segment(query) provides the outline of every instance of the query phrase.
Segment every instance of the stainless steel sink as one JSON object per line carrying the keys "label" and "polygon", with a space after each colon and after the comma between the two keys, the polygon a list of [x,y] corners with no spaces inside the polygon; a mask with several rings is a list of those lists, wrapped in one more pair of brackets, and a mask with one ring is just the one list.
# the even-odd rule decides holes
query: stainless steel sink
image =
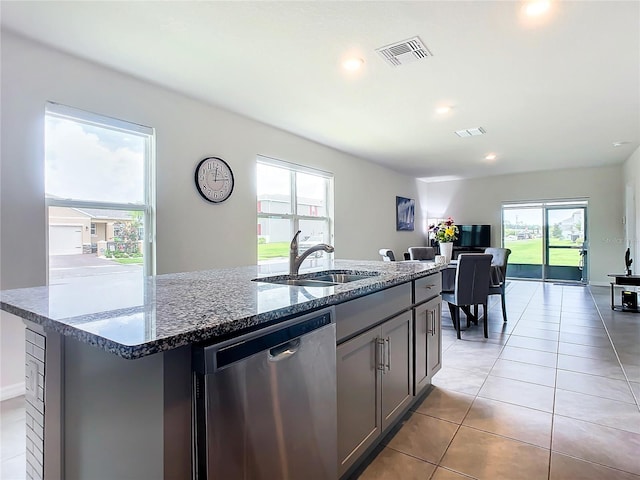
{"label": "stainless steel sink", "polygon": [[366,279],[370,279],[373,275],[358,274],[338,273],[329,274],[313,277],[313,280],[326,282],[345,283]]}
{"label": "stainless steel sink", "polygon": [[256,279],[256,281],[278,284],[289,285],[293,286],[316,287],[326,287],[338,285],[339,284],[334,282],[328,281],[321,281],[309,279],[276,279],[272,280],[266,279]]}
{"label": "stainless steel sink", "polygon": [[271,277],[256,278],[254,281],[276,284],[296,286],[313,287],[325,287],[334,286],[355,281],[369,279],[380,274],[377,272],[359,272],[338,270],[340,271],[328,271],[316,272],[294,276],[290,275],[286,275]]}

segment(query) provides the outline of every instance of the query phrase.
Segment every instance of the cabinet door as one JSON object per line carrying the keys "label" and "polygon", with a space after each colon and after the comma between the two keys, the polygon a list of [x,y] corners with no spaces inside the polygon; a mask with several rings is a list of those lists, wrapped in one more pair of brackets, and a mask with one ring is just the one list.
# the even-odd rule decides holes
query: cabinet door
{"label": "cabinet door", "polygon": [[381,338],[383,342],[382,397],[382,426],[383,430],[397,418],[404,411],[404,407],[410,402],[413,396],[412,353],[412,312],[408,311],[397,316],[381,325]]}
{"label": "cabinet door", "polygon": [[442,319],[441,314],[442,305],[441,298],[434,299],[435,303],[428,311],[427,318],[428,323],[427,348],[427,370],[430,384],[431,377],[440,370],[442,362],[442,340],[441,323]]}
{"label": "cabinet door", "polygon": [[429,330],[431,326],[431,317],[430,310],[433,304],[433,301],[422,304],[414,308],[414,349],[415,353],[414,380],[414,395],[418,395],[430,384],[427,352],[429,335]]}
{"label": "cabinet door", "polygon": [[440,330],[441,312],[441,297],[437,297],[414,308],[414,334],[415,356],[415,373],[414,377],[415,385],[414,394],[418,395],[430,384],[431,377],[440,369],[441,361],[441,334]]}
{"label": "cabinet door", "polygon": [[377,438],[381,431],[380,404],[380,389],[379,385],[381,362],[381,346],[378,341],[380,329],[374,328],[342,344],[337,346],[337,383],[338,441],[338,473],[340,477]]}

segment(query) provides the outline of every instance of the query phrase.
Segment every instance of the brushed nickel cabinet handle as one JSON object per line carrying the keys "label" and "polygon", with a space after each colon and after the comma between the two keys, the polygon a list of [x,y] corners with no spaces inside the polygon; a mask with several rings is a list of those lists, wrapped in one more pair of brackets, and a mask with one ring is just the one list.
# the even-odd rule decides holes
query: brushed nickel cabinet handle
{"label": "brushed nickel cabinet handle", "polygon": [[437,327],[438,329],[437,318],[438,318],[436,315],[437,310],[433,310],[432,313],[432,335],[437,335]]}
{"label": "brushed nickel cabinet handle", "polygon": [[391,369],[390,360],[391,362],[390,349],[390,337],[387,337],[385,341],[386,343],[387,362],[386,365],[387,370],[390,371]]}
{"label": "brushed nickel cabinet handle", "polygon": [[436,331],[438,327],[437,319],[436,314],[435,316],[436,311],[434,311],[433,316],[433,335],[437,335],[438,332]]}
{"label": "brushed nickel cabinet handle", "polygon": [[384,339],[377,337],[375,341],[377,346],[376,353],[377,357],[376,360],[377,370],[381,371],[385,374],[384,355]]}

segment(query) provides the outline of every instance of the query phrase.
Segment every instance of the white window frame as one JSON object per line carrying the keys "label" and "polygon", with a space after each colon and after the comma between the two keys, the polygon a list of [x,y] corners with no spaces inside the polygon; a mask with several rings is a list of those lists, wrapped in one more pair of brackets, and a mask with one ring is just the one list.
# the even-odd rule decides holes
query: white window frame
{"label": "white window frame", "polygon": [[[300,229],[299,226],[301,220],[322,221],[326,221],[328,232],[328,237],[326,241],[335,246],[334,231],[333,225],[334,221],[334,177],[332,173],[309,167],[264,156],[258,155],[256,164],[260,164],[277,167],[289,170],[290,174],[290,195],[291,209],[292,213],[288,214],[282,213],[273,213],[257,212],[257,219],[263,218],[286,219],[290,219],[291,236]],[[325,196],[326,200],[326,216],[318,216],[300,215],[297,213],[296,180],[296,173],[303,173],[313,175],[327,179]]]}
{"label": "white window frame", "polygon": [[[144,263],[144,275],[156,275],[155,248],[155,225],[156,207],[155,166],[155,128],[144,126],[82,110],[53,102],[47,102],[45,110],[45,117],[52,116],[68,119],[82,123],[100,126],[113,130],[119,130],[131,134],[138,134],[145,138],[144,199],[144,203],[119,203],[53,198],[47,197],[45,191],[45,204],[47,209],[46,222],[46,235],[47,253],[49,250],[49,240],[48,236],[49,228],[49,207],[86,208],[131,211],[139,211],[143,213],[144,225],[143,253]],[[49,275],[48,254],[47,254],[47,283]]]}

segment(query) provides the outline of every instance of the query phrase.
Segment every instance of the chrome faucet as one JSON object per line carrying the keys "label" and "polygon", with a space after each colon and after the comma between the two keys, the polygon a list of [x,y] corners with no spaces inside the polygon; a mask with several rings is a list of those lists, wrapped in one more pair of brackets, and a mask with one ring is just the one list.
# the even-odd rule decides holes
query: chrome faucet
{"label": "chrome faucet", "polygon": [[301,264],[310,254],[322,250],[328,253],[334,252],[334,247],[323,243],[315,245],[306,250],[300,255],[298,255],[298,237],[301,232],[300,229],[294,236],[290,244],[289,261],[289,273],[292,275],[297,275]]}

